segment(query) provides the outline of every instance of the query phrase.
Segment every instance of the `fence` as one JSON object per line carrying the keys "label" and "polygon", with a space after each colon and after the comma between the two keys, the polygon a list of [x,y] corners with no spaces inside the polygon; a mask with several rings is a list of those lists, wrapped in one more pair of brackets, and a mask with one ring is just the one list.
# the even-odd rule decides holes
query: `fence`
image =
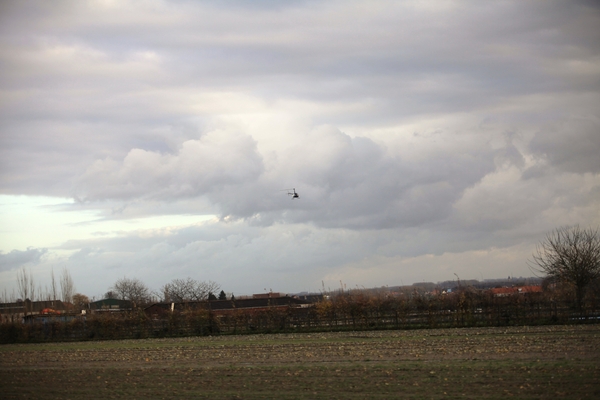
{"label": "fence", "polygon": [[127,313],[111,313],[82,316],[70,321],[58,321],[32,324],[14,323],[0,324],[0,343],[124,339],[229,334],[356,330],[437,328],[556,324],[600,323],[600,308],[596,302],[587,302],[584,309],[577,309],[570,303],[551,298],[541,293],[534,293],[515,296],[501,297],[464,292],[446,296],[429,296],[417,295],[392,297],[384,294],[371,294],[357,292],[338,295],[305,308],[274,308],[260,311],[244,309],[238,309],[224,314],[203,310],[169,313],[158,319],[153,319],[140,310]]}

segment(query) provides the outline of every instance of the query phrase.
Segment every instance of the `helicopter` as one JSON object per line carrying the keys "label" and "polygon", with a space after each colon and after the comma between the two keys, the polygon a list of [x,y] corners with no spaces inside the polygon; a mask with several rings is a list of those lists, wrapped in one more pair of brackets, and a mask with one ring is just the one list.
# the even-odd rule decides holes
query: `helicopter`
{"label": "helicopter", "polygon": [[299,194],[295,191],[295,188],[290,188],[292,189],[285,189],[282,191],[287,191],[287,194],[291,196],[292,196],[292,200],[298,198],[299,198]]}

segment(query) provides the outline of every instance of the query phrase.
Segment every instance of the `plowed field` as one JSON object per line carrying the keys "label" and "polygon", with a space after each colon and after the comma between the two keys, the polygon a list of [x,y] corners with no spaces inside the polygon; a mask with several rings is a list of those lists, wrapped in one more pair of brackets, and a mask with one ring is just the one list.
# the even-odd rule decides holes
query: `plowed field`
{"label": "plowed field", "polygon": [[122,398],[133,399],[164,398],[248,399],[265,398],[294,399],[443,398],[503,399],[510,398],[600,398],[600,325],[561,326],[327,333],[202,337],[189,338],[13,345],[0,345],[0,397],[4,399],[28,398],[43,399],[91,399]]}

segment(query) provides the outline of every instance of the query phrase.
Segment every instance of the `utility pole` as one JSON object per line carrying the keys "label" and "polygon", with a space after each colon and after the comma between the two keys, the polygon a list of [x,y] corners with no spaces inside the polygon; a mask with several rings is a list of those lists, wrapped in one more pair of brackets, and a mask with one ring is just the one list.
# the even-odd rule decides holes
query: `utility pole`
{"label": "utility pole", "polygon": [[458,288],[460,291],[461,287],[460,280],[459,276],[455,273],[454,274],[457,278]]}

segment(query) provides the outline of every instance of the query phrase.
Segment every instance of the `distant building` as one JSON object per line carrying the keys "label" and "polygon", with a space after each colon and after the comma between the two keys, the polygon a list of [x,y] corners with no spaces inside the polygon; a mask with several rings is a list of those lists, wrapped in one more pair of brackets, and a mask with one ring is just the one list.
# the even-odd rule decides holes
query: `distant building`
{"label": "distant building", "polygon": [[25,324],[37,324],[39,323],[46,324],[54,322],[69,322],[77,318],[84,318],[84,315],[71,313],[69,314],[42,314],[28,315],[22,318]]}
{"label": "distant building", "polygon": [[272,298],[276,298],[285,297],[286,295],[282,293],[274,292],[267,292],[269,293],[253,294],[252,297],[254,299]]}
{"label": "distant building", "polygon": [[303,294],[297,294],[293,296],[293,297],[306,301],[310,303],[316,303],[324,300],[329,298],[329,296],[328,295],[320,294],[311,294],[305,293]]}
{"label": "distant building", "polygon": [[509,287],[493,288],[488,290],[496,297],[503,297],[515,295],[519,294],[534,293],[542,293],[542,286],[535,286],[531,286]]}
{"label": "distant building", "polygon": [[91,313],[98,312],[112,312],[131,311],[133,308],[133,303],[127,300],[111,299],[110,298],[91,302],[89,304],[89,309]]}
{"label": "distant building", "polygon": [[25,301],[21,301],[10,303],[0,303],[0,322],[22,322],[24,317],[29,315],[50,314],[62,314],[68,312],[72,309],[72,305],[69,303],[65,303],[59,300],[33,301],[26,299]]}
{"label": "distant building", "polygon": [[196,310],[202,310],[209,311],[217,315],[225,315],[230,314],[238,310],[260,311],[272,309],[303,308],[311,307],[311,302],[288,296],[284,296],[278,293],[272,293],[272,295],[279,295],[276,297],[272,297],[260,295],[255,295],[251,298],[238,299],[232,300],[218,300],[191,302],[166,302],[153,304],[145,309],[146,314],[154,318],[159,318],[167,313],[174,312],[184,312]]}

